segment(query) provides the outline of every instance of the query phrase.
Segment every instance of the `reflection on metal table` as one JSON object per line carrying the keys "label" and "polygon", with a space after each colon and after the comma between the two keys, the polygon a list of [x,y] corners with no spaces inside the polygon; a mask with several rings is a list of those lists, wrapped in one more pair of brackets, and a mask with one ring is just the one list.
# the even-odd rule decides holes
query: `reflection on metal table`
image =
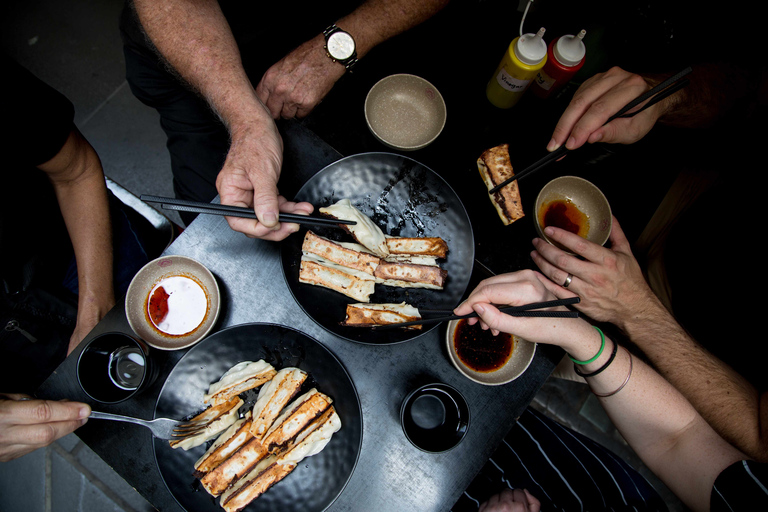
{"label": "reflection on metal table", "polygon": [[[222,310],[214,332],[239,324],[266,323],[288,326],[318,341],[335,355],[351,377],[361,403],[363,431],[359,459],[347,485],[328,510],[373,510],[382,511],[425,510],[444,511],[450,508],[549,375],[561,353],[541,346],[527,372],[512,383],[496,387],[479,385],[463,377],[451,364],[444,347],[445,325],[406,342],[383,345],[355,343],[339,337],[324,329],[305,313],[293,297],[281,270],[280,244],[250,239],[231,230],[222,216],[199,216],[164,253],[193,257],[212,271],[221,289]],[[76,432],[88,445],[160,511],[177,511],[181,509],[165,486],[154,457],[150,432],[136,425],[92,421]],[[449,452],[435,454],[418,450],[405,437],[399,419],[400,405],[411,390],[433,381],[455,386],[469,402],[471,422],[465,439]],[[283,172],[293,180],[280,188],[288,195],[321,168],[342,156],[297,122],[283,125],[286,161]],[[150,354],[159,367],[159,377],[150,389],[126,402],[109,406],[91,404],[102,411],[151,419],[164,381],[187,350],[167,352],[155,350]],[[41,397],[89,401],[76,382],[75,368],[79,350],[74,351],[36,393]],[[95,327],[86,340],[108,330],[130,332],[122,301]],[[471,217],[476,206],[466,195],[462,200]],[[476,264],[470,288],[485,274]],[[476,243],[490,243],[494,240],[476,239]],[[530,234],[524,231],[520,243]],[[529,237],[523,250],[527,254]]]}

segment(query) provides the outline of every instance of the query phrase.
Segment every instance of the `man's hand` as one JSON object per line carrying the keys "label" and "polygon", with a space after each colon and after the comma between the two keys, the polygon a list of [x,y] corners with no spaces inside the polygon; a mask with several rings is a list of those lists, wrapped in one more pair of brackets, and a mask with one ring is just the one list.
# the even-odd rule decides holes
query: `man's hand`
{"label": "man's hand", "polygon": [[656,122],[675,102],[675,94],[659,102],[633,117],[616,119],[604,126],[607,120],[626,105],[651,88],[648,83],[642,76],[614,67],[607,72],[598,74],[585,81],[577,91],[558,122],[547,147],[547,151],[553,151],[565,144],[566,149],[573,150],[585,144],[597,142],[631,144],[641,139],[649,132]]}
{"label": "man's hand", "polygon": [[[572,256],[541,239],[533,239],[535,249],[530,256],[541,270],[553,283],[549,288],[558,298],[582,297],[575,307],[597,321],[610,322],[624,329],[627,320],[643,313],[651,303],[659,301],[646,282],[641,269],[617,220],[613,218],[612,231],[609,239],[611,248],[602,247],[565,230],[552,227],[544,228],[547,236],[584,259]],[[562,287],[569,273],[573,276],[568,288]]]}
{"label": "man's hand", "polygon": [[259,220],[227,217],[230,227],[245,234],[250,237],[276,241],[283,239],[298,229],[298,225],[288,223],[280,224],[278,220],[279,212],[302,214],[311,214],[314,207],[308,203],[293,203],[280,196],[277,187],[282,161],[282,140],[273,122],[254,124],[242,130],[234,131],[231,146],[224,165],[217,178],[217,186],[222,204],[249,207],[253,208]]}
{"label": "man's hand", "polygon": [[268,69],[256,87],[256,92],[259,98],[269,110],[273,118],[301,118],[306,116],[319,104],[345,72],[344,66],[331,60],[326,54],[324,47],[324,37],[320,35],[304,43]]}
{"label": "man's hand", "polygon": [[479,507],[478,512],[539,512],[541,509],[540,502],[526,490],[517,489],[513,490],[509,489],[505,489],[500,493],[491,497]]}
{"label": "man's hand", "polygon": [[41,400],[35,400],[23,395],[13,394],[0,394],[0,463],[20,457],[37,449],[48,445],[54,441],[70,433],[84,424],[90,414],[90,407],[86,404],[74,402]]}

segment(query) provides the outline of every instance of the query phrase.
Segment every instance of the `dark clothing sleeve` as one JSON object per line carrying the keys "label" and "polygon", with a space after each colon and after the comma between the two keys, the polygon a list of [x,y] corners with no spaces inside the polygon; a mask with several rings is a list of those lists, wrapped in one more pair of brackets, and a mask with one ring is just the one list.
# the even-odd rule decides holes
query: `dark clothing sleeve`
{"label": "dark clothing sleeve", "polygon": [[768,464],[744,460],[733,464],[720,473],[715,482],[711,495],[711,512],[726,511],[745,511],[768,510]]}
{"label": "dark clothing sleeve", "polygon": [[10,71],[3,77],[3,96],[6,100],[7,116],[5,122],[14,128],[3,137],[4,155],[18,165],[37,166],[51,159],[60,151],[73,127],[74,106],[66,97],[40,80],[27,70],[7,56],[2,55],[3,69]]}

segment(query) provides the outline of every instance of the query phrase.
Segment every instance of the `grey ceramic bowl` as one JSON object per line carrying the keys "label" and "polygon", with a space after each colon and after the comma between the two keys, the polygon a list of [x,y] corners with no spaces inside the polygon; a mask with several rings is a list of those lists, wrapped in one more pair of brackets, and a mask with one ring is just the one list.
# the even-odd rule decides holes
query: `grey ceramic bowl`
{"label": "grey ceramic bowl", "polygon": [[[198,261],[184,256],[172,255],[158,258],[146,264],[134,277],[130,284],[126,294],[125,308],[128,321],[134,333],[152,347],[163,350],[175,350],[189,347],[200,341],[210,332],[218,318],[220,307],[220,297],[218,285],[212,273]],[[182,276],[191,278],[202,287],[208,302],[206,313],[202,321],[196,329],[184,335],[168,335],[159,331],[152,323],[147,312],[147,303],[149,295],[157,283],[164,279],[173,276]]]}
{"label": "grey ceramic bowl", "polygon": [[441,94],[430,82],[417,76],[408,74],[395,74],[382,79],[373,86],[367,95],[364,108],[367,125],[377,139],[390,148],[406,151],[421,149],[433,142],[441,132],[446,122],[446,106]]}
{"label": "grey ceramic bowl", "polygon": [[494,371],[488,372],[478,372],[465,365],[458,356],[454,344],[454,332],[460,320],[453,320],[448,323],[446,334],[446,346],[449,358],[456,369],[469,379],[480,384],[494,386],[508,383],[516,379],[526,371],[533,359],[536,349],[536,344],[513,336],[515,344],[512,354],[504,366]]}
{"label": "grey ceramic bowl", "polygon": [[543,211],[551,201],[563,200],[568,201],[587,217],[589,228],[584,238],[599,245],[603,245],[609,238],[612,226],[612,214],[609,202],[600,189],[590,182],[582,178],[574,176],[563,176],[554,179],[548,183],[540,190],[535,203],[535,210],[536,214],[535,227],[539,236],[551,244],[566,250],[558,244],[554,243],[544,234],[543,217]]}

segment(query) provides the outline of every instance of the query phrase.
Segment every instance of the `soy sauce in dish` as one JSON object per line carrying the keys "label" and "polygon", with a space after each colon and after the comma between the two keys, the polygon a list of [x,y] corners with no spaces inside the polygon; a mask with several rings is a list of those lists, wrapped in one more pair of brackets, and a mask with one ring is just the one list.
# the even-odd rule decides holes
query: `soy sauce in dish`
{"label": "soy sauce in dish", "polygon": [[589,231],[589,218],[582,212],[568,199],[557,199],[545,204],[541,210],[540,223],[543,227],[552,226],[558,227],[585,238]]}
{"label": "soy sauce in dish", "polygon": [[515,341],[512,335],[505,333],[500,333],[496,336],[492,335],[491,330],[483,330],[479,322],[471,326],[466,319],[462,319],[458,323],[455,330],[453,339],[455,351],[461,362],[474,371],[485,373],[496,371],[505,365],[514,351]]}

